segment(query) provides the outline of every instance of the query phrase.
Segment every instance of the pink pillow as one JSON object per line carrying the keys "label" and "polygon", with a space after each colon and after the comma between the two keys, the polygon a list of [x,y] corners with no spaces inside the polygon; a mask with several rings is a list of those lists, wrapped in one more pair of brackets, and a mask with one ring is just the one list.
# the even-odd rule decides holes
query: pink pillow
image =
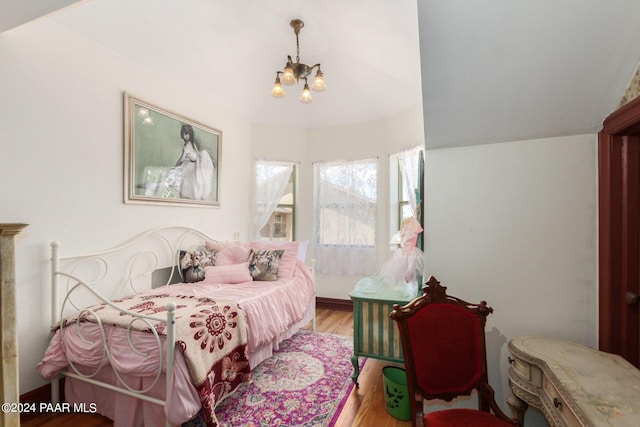
{"label": "pink pillow", "polygon": [[205,267],[205,277],[203,281],[205,283],[227,283],[231,284],[247,282],[251,282],[253,279],[249,271],[248,262],[245,263],[217,266],[219,265]]}
{"label": "pink pillow", "polygon": [[256,250],[284,250],[279,262],[277,273],[277,279],[290,279],[293,275],[296,267],[298,256],[298,249],[299,243],[298,241],[281,243],[277,242],[272,242],[252,241],[248,243],[249,248]]}
{"label": "pink pillow", "polygon": [[216,260],[215,265],[220,266],[244,263],[248,261],[250,248],[244,246],[243,244],[235,242],[227,242],[207,241],[205,244],[207,249],[214,250],[216,253]]}
{"label": "pink pillow", "polygon": [[206,240],[205,243],[205,247],[208,249],[218,252],[229,246],[240,244],[238,242],[230,241],[220,241]]}

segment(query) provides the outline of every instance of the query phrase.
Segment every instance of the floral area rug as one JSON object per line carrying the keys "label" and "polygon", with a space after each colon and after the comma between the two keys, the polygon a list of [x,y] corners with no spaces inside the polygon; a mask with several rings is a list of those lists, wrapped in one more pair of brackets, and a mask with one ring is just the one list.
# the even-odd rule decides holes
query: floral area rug
{"label": "floral area rug", "polygon": [[[353,338],[304,330],[300,330],[291,338],[283,342],[273,356],[265,360],[252,371],[252,382],[240,386],[233,395],[228,397],[218,405],[215,411],[220,427],[326,427],[333,426],[353,387],[351,376],[353,368],[350,359],[353,353]],[[196,419],[186,424],[190,426],[204,425]]]}

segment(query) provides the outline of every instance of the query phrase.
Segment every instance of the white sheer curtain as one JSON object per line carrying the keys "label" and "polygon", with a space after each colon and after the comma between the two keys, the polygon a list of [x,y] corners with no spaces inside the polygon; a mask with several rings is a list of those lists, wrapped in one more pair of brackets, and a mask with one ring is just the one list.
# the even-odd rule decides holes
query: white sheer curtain
{"label": "white sheer curtain", "polygon": [[260,239],[260,231],[265,225],[276,208],[285,190],[290,179],[291,174],[294,167],[294,163],[288,162],[282,162],[257,160],[255,170],[256,176],[255,209],[253,221],[254,233],[256,239]]}
{"label": "white sheer curtain", "polygon": [[405,195],[410,203],[412,214],[416,217],[417,196],[419,181],[419,159],[421,152],[421,147],[415,147],[415,148],[404,151],[398,154],[399,166],[403,183],[403,188],[406,193]]}
{"label": "white sheer curtain", "polygon": [[377,179],[377,159],[364,159],[366,160],[325,162],[314,164],[315,252],[317,272],[328,274],[369,275],[376,271],[377,258],[376,243]]}

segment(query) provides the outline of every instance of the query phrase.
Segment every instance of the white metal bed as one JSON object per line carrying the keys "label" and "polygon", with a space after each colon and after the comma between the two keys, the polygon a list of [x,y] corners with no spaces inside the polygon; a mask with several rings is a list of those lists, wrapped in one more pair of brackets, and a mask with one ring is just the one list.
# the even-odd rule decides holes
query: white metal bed
{"label": "white metal bed", "polygon": [[[83,336],[83,318],[90,317],[99,330],[102,341],[102,358],[99,368],[92,372],[77,368],[69,359],[69,368],[52,378],[52,404],[60,401],[60,377],[64,376],[113,391],[164,407],[167,400],[151,396],[148,392],[160,382],[166,365],[164,390],[170,390],[172,383],[176,356],[175,347],[175,302],[166,304],[166,315],[144,315],[124,309],[111,301],[125,295],[137,294],[146,290],[183,281],[178,266],[178,251],[203,246],[206,240],[215,240],[194,228],[177,226],[150,229],[121,245],[104,251],[72,256],[60,256],[60,242],[51,242],[51,262],[52,297],[51,318],[52,329],[56,329],[66,317],[74,313],[78,313],[74,323],[80,337],[88,343],[92,338]],[[151,330],[159,356],[154,378],[150,385],[140,388],[128,385],[126,380],[114,369],[119,385],[108,383],[94,378],[100,369],[107,364],[114,365],[104,325],[93,308],[97,304],[105,304],[133,317],[127,328],[126,334],[131,351],[140,353],[133,338],[140,325]],[[315,294],[305,310],[304,317],[291,326],[292,334],[299,327],[312,321],[315,328]],[[165,337],[161,337],[153,326],[157,323],[166,323]],[[163,338],[167,350],[163,352]],[[313,265],[310,272],[313,279]]]}

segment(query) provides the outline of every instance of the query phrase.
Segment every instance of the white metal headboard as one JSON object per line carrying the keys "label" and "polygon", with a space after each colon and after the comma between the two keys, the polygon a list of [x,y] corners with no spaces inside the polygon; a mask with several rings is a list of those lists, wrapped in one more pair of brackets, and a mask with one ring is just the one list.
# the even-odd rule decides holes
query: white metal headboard
{"label": "white metal headboard", "polygon": [[[77,311],[95,303],[141,292],[152,286],[167,285],[180,278],[181,273],[177,267],[179,251],[204,245],[205,240],[214,240],[202,232],[191,227],[179,226],[169,226],[151,229],[118,246],[103,251],[69,256],[60,256],[60,243],[56,241],[51,243],[52,269],[52,325],[57,324],[66,313],[61,311],[61,303],[64,298],[60,294],[60,286],[63,286],[64,296],[80,281],[89,292],[83,292],[83,297],[77,296],[77,301],[69,297],[68,310]],[[170,269],[165,283],[152,283],[153,273],[161,269]]]}

